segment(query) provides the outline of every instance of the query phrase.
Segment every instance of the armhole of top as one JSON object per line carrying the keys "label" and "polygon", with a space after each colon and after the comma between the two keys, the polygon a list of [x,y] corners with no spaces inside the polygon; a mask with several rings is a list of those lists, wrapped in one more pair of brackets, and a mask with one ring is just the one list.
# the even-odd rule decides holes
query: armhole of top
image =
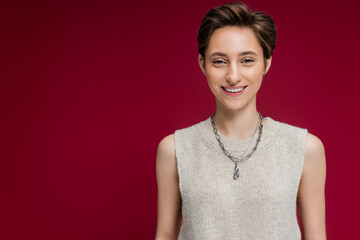
{"label": "armhole of top", "polygon": [[174,151],[176,163],[178,176],[179,180],[179,187],[181,195],[182,193],[182,166],[181,159],[180,154],[181,156],[181,150],[179,144],[179,134],[180,134],[179,130],[176,130],[174,133]]}
{"label": "armhole of top", "polygon": [[301,146],[300,152],[301,156],[301,178],[302,176],[304,166],[306,150],[306,143],[307,139],[308,131],[306,128],[302,128],[304,129],[301,129],[300,144],[301,142],[300,146]]}

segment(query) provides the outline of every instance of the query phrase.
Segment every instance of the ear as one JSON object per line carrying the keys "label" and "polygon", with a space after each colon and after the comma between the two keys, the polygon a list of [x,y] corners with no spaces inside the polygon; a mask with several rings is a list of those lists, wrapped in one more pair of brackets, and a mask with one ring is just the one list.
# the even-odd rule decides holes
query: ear
{"label": "ear", "polygon": [[205,61],[204,57],[200,56],[202,55],[200,53],[198,56],[198,62],[201,69],[205,76],[206,76]]}
{"label": "ear", "polygon": [[272,56],[268,59],[266,59],[266,69],[264,71],[264,75],[267,73],[271,65],[272,60]]}

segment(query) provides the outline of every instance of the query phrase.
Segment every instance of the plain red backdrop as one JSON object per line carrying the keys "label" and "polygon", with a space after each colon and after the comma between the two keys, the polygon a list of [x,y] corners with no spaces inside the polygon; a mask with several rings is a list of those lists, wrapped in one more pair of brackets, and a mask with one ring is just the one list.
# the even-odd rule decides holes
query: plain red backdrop
{"label": "plain red backdrop", "polygon": [[[228,1],[189,1],[142,0],[134,2],[82,1],[3,1],[0,6],[1,46],[0,107],[1,111],[0,208],[0,239],[154,239],[157,215],[157,191],[155,165],[157,145],[162,138],[178,129],[189,126],[209,117],[215,109],[214,99],[198,66],[196,36],[201,19],[209,9]],[[324,142],[327,157],[326,214],[328,239],[353,239],[358,235],[359,215],[359,132],[358,128],[359,110],[359,60],[358,4],[351,0],[335,1],[318,1],[259,0],[246,2],[253,10],[262,10],[272,16],[278,29],[278,39],[271,68],[258,95],[258,107],[264,116],[306,128]]]}

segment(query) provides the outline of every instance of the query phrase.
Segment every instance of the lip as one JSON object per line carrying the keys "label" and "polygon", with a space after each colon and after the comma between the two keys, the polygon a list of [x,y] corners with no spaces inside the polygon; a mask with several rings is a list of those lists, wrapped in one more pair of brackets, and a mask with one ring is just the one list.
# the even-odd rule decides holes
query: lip
{"label": "lip", "polygon": [[248,85],[244,85],[242,86],[223,86],[226,88],[231,89],[235,89],[245,87]]}
{"label": "lip", "polygon": [[232,86],[230,87],[226,86],[226,88],[231,89],[235,89],[244,87],[244,89],[242,91],[234,93],[228,92],[226,91],[224,87],[221,87],[224,93],[229,96],[234,97],[240,96],[241,95],[246,91],[247,87],[248,86],[238,86],[234,87]]}

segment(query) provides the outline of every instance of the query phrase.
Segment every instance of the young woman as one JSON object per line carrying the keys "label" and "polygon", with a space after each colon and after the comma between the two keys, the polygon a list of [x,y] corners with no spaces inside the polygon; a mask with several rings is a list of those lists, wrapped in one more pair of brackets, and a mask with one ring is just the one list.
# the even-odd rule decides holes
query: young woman
{"label": "young woman", "polygon": [[156,162],[156,170],[158,186],[158,218],[156,239],[277,239],[301,239],[301,234],[297,219],[296,206],[299,210],[304,239],[326,239],[324,190],[326,170],[324,147],[320,140],[305,129],[277,121],[269,117],[264,117],[257,111],[256,96],[262,82],[263,76],[269,71],[276,42],[276,31],[272,18],[259,12],[253,12],[242,2],[234,2],[211,9],[202,20],[198,35],[199,65],[206,77],[211,91],[216,98],[216,111],[210,118],[186,128],[178,130],[166,137],[159,143]]}

